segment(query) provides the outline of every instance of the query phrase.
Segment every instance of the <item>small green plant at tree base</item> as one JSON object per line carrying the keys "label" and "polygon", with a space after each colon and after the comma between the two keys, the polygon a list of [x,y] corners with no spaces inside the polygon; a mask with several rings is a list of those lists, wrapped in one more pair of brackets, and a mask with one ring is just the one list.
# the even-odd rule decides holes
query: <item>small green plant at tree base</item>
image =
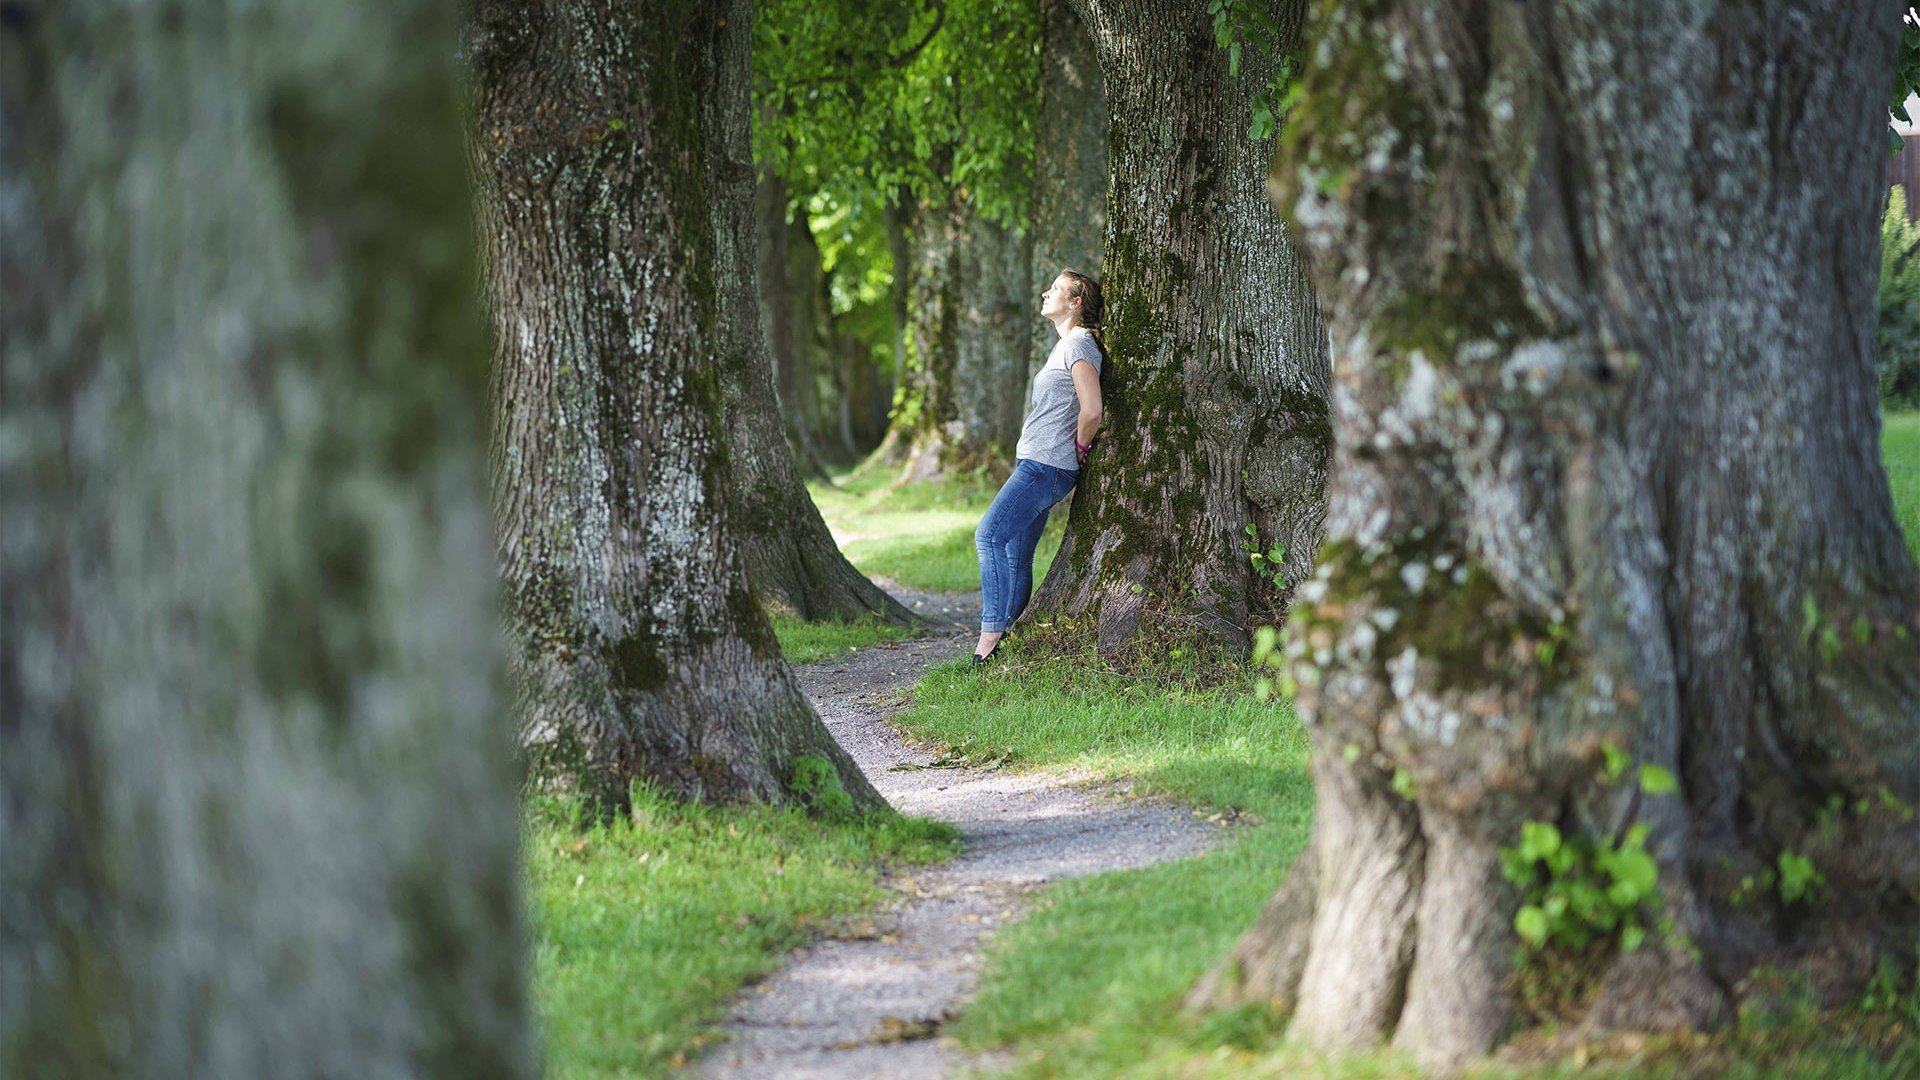
{"label": "small green plant at tree base", "polygon": [[844,820],[854,816],[855,809],[851,795],[845,791],[837,771],[830,762],[818,756],[805,755],[794,758],[790,788],[802,801],[809,811],[819,816],[833,820]]}
{"label": "small green plant at tree base", "polygon": [[1777,858],[1779,892],[1783,902],[1791,904],[1810,899],[1825,883],[1824,876],[1807,857],[1789,850],[1783,850]]}
{"label": "small green plant at tree base", "polygon": [[1279,630],[1272,626],[1262,626],[1255,630],[1253,648],[1250,663],[1259,674],[1255,680],[1254,690],[1257,700],[1268,701],[1276,692],[1290,701],[1297,687],[1287,671],[1286,658],[1279,646]]}
{"label": "small green plant at tree base", "polygon": [[[1523,823],[1520,844],[1500,849],[1504,877],[1521,888],[1523,902],[1514,919],[1514,930],[1529,949],[1537,951],[1551,944],[1580,950],[1597,939],[1617,933],[1621,949],[1632,952],[1645,941],[1650,913],[1658,908],[1658,864],[1645,848],[1648,826],[1635,823],[1617,837],[1594,840],[1583,837],[1566,838],[1552,822],[1530,821]],[[1677,791],[1677,782],[1669,770],[1650,764],[1640,766],[1638,781],[1642,793],[1656,795]],[[1609,745],[1605,747],[1607,781],[1618,781],[1632,760],[1625,752]],[[1656,928],[1670,930],[1665,919]]]}
{"label": "small green plant at tree base", "polygon": [[1657,865],[1644,847],[1647,825],[1632,825],[1618,842],[1593,842],[1582,838],[1566,839],[1552,823],[1531,821],[1524,823],[1521,844],[1501,850],[1504,876],[1521,887],[1526,900],[1515,915],[1514,930],[1530,949],[1538,950],[1552,943],[1580,949],[1598,937],[1618,932],[1621,948],[1631,952],[1643,943],[1647,929],[1643,910],[1657,901]]}
{"label": "small green plant at tree base", "polygon": [[1245,549],[1249,554],[1255,573],[1263,579],[1271,582],[1276,588],[1284,587],[1284,577],[1283,564],[1287,551],[1285,544],[1277,541],[1268,546],[1263,552],[1260,548],[1258,535],[1254,524],[1247,524],[1244,529],[1248,539]]}
{"label": "small green plant at tree base", "polygon": [[1536,646],[1536,656],[1541,668],[1550,668],[1559,646],[1572,639],[1572,631],[1563,620],[1557,619],[1548,625],[1548,637]]}
{"label": "small green plant at tree base", "polygon": [[[1860,1000],[1861,1007],[1868,1012],[1890,1011],[1901,1004],[1903,996],[1899,962],[1891,956],[1883,955],[1878,961],[1874,975],[1869,980]],[[1920,988],[1920,966],[1917,966],[1908,984]]]}

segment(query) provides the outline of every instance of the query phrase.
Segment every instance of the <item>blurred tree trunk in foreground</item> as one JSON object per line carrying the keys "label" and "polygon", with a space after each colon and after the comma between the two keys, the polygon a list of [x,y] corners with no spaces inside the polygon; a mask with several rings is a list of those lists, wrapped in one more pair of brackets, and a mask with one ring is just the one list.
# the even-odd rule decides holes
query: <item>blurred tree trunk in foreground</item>
{"label": "blurred tree trunk in foreground", "polygon": [[0,484],[7,493],[0,536],[0,1071],[9,1076],[530,1076],[534,1070],[525,988],[513,746],[502,703],[481,433],[487,344],[474,301],[452,25],[423,3],[353,3],[316,17],[312,6],[266,1],[239,18],[215,5],[10,4],[0,24],[0,365]]}
{"label": "blurred tree trunk in foreground", "polygon": [[[690,798],[786,798],[801,755],[826,758],[859,801],[881,801],[800,695],[749,584],[732,504],[740,481],[724,438],[728,349],[739,344],[736,320],[757,320],[741,252],[716,253],[715,214],[747,211],[714,192],[715,98],[747,75],[733,31],[744,33],[745,3],[633,4],[578,0],[537,5],[481,0],[469,29],[477,113],[472,134],[487,256],[487,280],[499,343],[495,380],[495,503],[519,705],[542,775],[578,785],[607,806],[622,804],[630,781],[644,776]],[[744,194],[752,178],[734,158],[735,185]],[[747,305],[723,318],[722,304]]]}
{"label": "blurred tree trunk in foreground", "polygon": [[[1147,625],[1162,639],[1200,637],[1244,644],[1250,625],[1275,621],[1308,569],[1321,526],[1328,445],[1326,340],[1304,263],[1263,191],[1272,144],[1248,139],[1249,99],[1275,63],[1271,53],[1244,54],[1238,78],[1228,76],[1228,54],[1214,45],[1212,19],[1201,5],[1149,0],[1081,0],[1079,7],[1101,65],[1111,122],[1104,289],[1108,307],[1105,430],[1075,493],[1066,539],[1033,603],[1033,612],[1089,620],[1103,654],[1119,652]],[[1254,573],[1247,554],[1247,525],[1255,526],[1261,547],[1285,545],[1284,579],[1279,588]],[[1297,41],[1301,3],[1278,4],[1283,53]]]}
{"label": "blurred tree trunk in foreground", "polygon": [[[761,603],[806,620],[855,620],[872,615],[900,625],[914,622],[916,617],[852,566],[839,549],[795,468],[773,383],[774,360],[763,325],[763,293],[757,281],[755,175],[751,149],[750,9],[742,2],[721,17],[717,84],[702,98],[701,132],[707,172],[706,191],[714,233],[712,273],[715,304],[713,338],[720,374],[723,422],[731,468],[732,522],[752,585]],[[815,257],[815,286],[804,299],[815,302],[822,322],[828,318]],[[808,325],[809,345],[821,335],[817,327]]]}
{"label": "blurred tree trunk in foreground", "polygon": [[[1883,962],[1912,977],[1920,889],[1920,584],[1896,526],[1879,453],[1873,346],[1876,229],[1897,18],[1883,5],[1496,5],[1463,0],[1370,11],[1324,2],[1307,39],[1319,44],[1276,177],[1310,242],[1337,349],[1336,454],[1326,548],[1288,630],[1299,705],[1314,734],[1315,837],[1255,929],[1197,996],[1280,1003],[1297,1039],[1326,1048],[1392,1043],[1445,1066],[1488,1050],[1514,1019],[1510,964],[1518,931],[1600,943],[1587,1029],[1690,1029],[1721,1023],[1756,965],[1803,973],[1827,1001],[1851,996]],[[1546,890],[1598,889],[1559,913]],[[1530,845],[1506,882],[1499,850],[1522,844]],[[1571,963],[1557,946],[1528,965]],[[1536,855],[1571,861],[1550,878]]]}

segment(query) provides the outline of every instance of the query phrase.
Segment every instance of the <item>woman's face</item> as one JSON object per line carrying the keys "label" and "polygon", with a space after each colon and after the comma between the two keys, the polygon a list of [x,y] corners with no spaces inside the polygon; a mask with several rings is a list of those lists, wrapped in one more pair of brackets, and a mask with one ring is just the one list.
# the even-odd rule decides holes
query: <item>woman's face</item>
{"label": "woman's face", "polygon": [[1041,306],[1040,315],[1044,318],[1055,318],[1075,312],[1078,306],[1078,298],[1072,296],[1071,283],[1063,277],[1057,277],[1045,292],[1041,293]]}

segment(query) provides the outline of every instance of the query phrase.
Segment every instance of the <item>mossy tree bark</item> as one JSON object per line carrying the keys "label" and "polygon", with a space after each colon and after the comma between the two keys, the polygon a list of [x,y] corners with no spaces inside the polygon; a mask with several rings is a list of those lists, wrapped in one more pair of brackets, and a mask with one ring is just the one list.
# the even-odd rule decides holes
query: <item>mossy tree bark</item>
{"label": "mossy tree bark", "polygon": [[[1038,296],[1062,269],[1072,269],[1100,279],[1108,177],[1107,136],[1109,120],[1103,80],[1090,36],[1068,0],[1043,0],[1040,93],[1036,127],[1031,258],[1028,291],[1037,314]],[[1033,316],[1026,373],[1029,381],[1059,338],[1052,324]]]}
{"label": "mossy tree bark", "polygon": [[902,478],[912,482],[939,476],[964,444],[959,419],[956,377],[960,339],[962,238],[969,215],[962,195],[954,190],[942,203],[923,202],[912,209],[909,242],[907,325],[906,336],[911,353],[909,383],[914,406],[895,417],[906,449]]}
{"label": "mossy tree bark", "polygon": [[[876,616],[900,625],[917,621],[911,613],[852,566],[838,548],[798,474],[774,391],[773,358],[765,329],[756,249],[755,170],[752,158],[750,80],[751,12],[745,0],[723,6],[716,84],[703,100],[701,130],[713,227],[714,349],[719,367],[723,423],[730,455],[733,532],[743,553],[750,582],[762,604],[807,620],[853,620]],[[806,296],[786,298],[793,303],[811,302],[820,322],[829,320],[815,251]],[[789,327],[789,343],[797,352],[819,340],[817,321]],[[774,208],[774,216],[784,223],[784,205]]]}
{"label": "mossy tree bark", "polygon": [[728,327],[719,305],[753,303],[735,280],[723,296],[715,227],[713,96],[731,92],[722,82],[747,77],[744,63],[728,59],[727,25],[746,18],[736,3],[630,4],[582,0],[533,5],[487,0],[474,8],[466,51],[474,68],[474,151],[498,350],[495,379],[495,504],[516,688],[536,768],[610,806],[623,804],[630,781],[645,777],[690,798],[785,799],[798,756],[825,757],[860,801],[881,801],[799,694],[749,584],[732,505],[738,482],[724,437]]}
{"label": "mossy tree bark", "polygon": [[[1392,1042],[1442,1066],[1486,1051],[1508,1032],[1516,905],[1496,855],[1529,821],[1554,822],[1569,843],[1605,844],[1642,824],[1659,873],[1646,945],[1609,954],[1587,1021],[1591,1027],[1686,1028],[1718,1023],[1757,964],[1804,971],[1830,999],[1854,993],[1884,957],[1911,973],[1920,915],[1920,626],[1920,584],[1897,529],[1879,456],[1872,327],[1885,103],[1899,22],[1876,5],[1505,5],[1465,0],[1372,6],[1321,2],[1309,35],[1317,49],[1275,179],[1309,239],[1336,346],[1336,447],[1326,548],[1288,629],[1301,709],[1313,730],[1317,835],[1259,924],[1196,994],[1202,1001],[1272,1000],[1291,1012],[1293,1037],[1327,1048]],[[1670,795],[1604,779],[1603,743],[1679,777]],[[1825,882],[1803,897],[1766,884],[1786,853],[1809,860]]]}
{"label": "mossy tree bark", "polygon": [[951,469],[969,469],[998,460],[1004,465],[1016,443],[1025,400],[1029,322],[1038,318],[1038,298],[1025,302],[1031,243],[1023,230],[979,216],[962,190],[952,189],[942,203],[921,203],[912,214],[908,337],[913,348],[912,385],[917,407],[902,415],[907,452],[903,480],[927,480]]}
{"label": "mossy tree bark", "polygon": [[[1249,99],[1273,58],[1245,54],[1239,78],[1231,77],[1203,5],[1142,0],[1085,0],[1077,5],[1099,56],[1111,121],[1104,290],[1109,304],[1104,434],[1079,482],[1062,548],[1031,609],[1090,620],[1103,653],[1120,650],[1150,621],[1158,631],[1244,643],[1250,625],[1278,620],[1294,585],[1307,574],[1321,525],[1328,444],[1326,339],[1302,260],[1263,192],[1271,144],[1248,139]],[[1261,545],[1285,544],[1284,579],[1278,588],[1254,575],[1246,549],[1246,525],[1255,525]],[[1299,29],[1299,3],[1276,8],[1290,44]]]}
{"label": "mossy tree bark", "polygon": [[0,22],[0,446],[0,639],[0,1071],[9,1076],[533,1075],[517,862],[514,746],[503,720],[482,435],[486,340],[475,304],[451,24],[429,3],[362,2],[328,7],[265,1],[240,18],[214,5],[10,4]]}

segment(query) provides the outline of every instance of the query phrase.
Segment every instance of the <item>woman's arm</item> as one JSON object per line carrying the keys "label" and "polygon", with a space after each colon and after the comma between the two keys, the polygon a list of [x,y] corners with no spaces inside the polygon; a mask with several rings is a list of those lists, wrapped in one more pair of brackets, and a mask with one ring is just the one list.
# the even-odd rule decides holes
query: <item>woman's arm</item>
{"label": "woman's arm", "polygon": [[1098,373],[1093,363],[1082,360],[1073,363],[1070,369],[1080,407],[1075,439],[1077,445],[1084,446],[1091,444],[1102,420],[1103,406]]}

